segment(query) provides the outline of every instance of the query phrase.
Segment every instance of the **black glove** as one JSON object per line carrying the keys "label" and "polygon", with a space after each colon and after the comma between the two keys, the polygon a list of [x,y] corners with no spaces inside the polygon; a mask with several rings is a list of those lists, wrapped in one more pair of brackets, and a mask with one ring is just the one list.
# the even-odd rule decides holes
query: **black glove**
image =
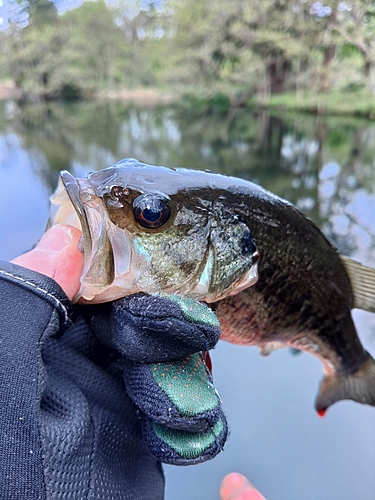
{"label": "black glove", "polygon": [[177,465],[190,465],[210,459],[222,450],[227,436],[227,426],[220,399],[213,385],[211,375],[206,367],[204,353],[215,347],[220,335],[219,323],[214,313],[206,306],[192,299],[176,296],[150,296],[140,293],[103,306],[99,313],[92,318],[92,327],[97,336],[105,343],[123,355],[122,366],[126,388],[133,401],[144,413],[143,433],[151,451],[162,462]]}
{"label": "black glove", "polygon": [[[176,400],[169,420],[165,404],[175,396],[154,377],[150,377],[156,365],[166,369],[167,360],[174,360],[183,344],[182,357],[215,344],[215,327],[193,324],[193,331],[181,311],[179,317],[169,299],[143,296],[123,299],[113,305],[72,307],[61,288],[52,280],[42,275],[15,265],[4,263],[0,266],[1,416],[0,448],[2,459],[0,478],[1,500],[67,499],[162,499],[164,495],[164,479],[159,459],[172,463],[192,463],[213,457],[222,448],[226,435],[226,425],[216,393],[212,387],[205,394],[211,393],[211,408],[203,412],[195,406],[191,418]],[[173,328],[167,331],[167,348],[163,349],[163,333],[168,322],[178,325],[176,332],[183,339],[173,342]],[[139,349],[133,347],[129,352],[145,353],[140,358],[132,356],[132,360],[126,357],[129,339],[133,342],[139,336]],[[169,304],[169,318],[156,317],[155,307],[148,307],[151,303],[158,308],[162,304]],[[150,412],[147,400],[163,401],[159,412]],[[201,366],[198,371],[204,368],[199,354],[192,354],[192,363]],[[201,452],[191,457],[190,452],[199,442]],[[211,386],[209,377],[204,369],[204,388]],[[147,331],[152,339],[149,344],[142,335]],[[181,360],[171,361],[174,371]],[[191,349],[187,347],[191,334],[193,338]],[[130,395],[138,406],[130,399],[125,388],[124,379]],[[144,382],[137,387],[137,377]],[[184,336],[185,327],[189,330],[188,337]],[[153,341],[156,348],[149,349]],[[133,337],[128,336],[130,327]]]}

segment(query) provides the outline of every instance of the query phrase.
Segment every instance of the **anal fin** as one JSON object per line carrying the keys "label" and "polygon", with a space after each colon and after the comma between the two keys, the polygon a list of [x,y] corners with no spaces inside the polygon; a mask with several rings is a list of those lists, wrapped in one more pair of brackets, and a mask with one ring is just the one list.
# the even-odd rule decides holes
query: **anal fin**
{"label": "anal fin", "polygon": [[273,351],[285,348],[285,344],[275,341],[271,341],[264,344],[258,345],[259,351],[262,356],[267,356],[273,352]]}

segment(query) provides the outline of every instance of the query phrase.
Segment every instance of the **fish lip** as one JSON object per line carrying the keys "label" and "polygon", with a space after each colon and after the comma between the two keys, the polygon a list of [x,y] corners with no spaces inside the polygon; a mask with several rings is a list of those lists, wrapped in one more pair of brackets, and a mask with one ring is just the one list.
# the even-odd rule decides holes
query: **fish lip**
{"label": "fish lip", "polygon": [[[81,226],[84,258],[84,264],[80,280],[81,284],[80,289],[74,297],[72,302],[83,301],[89,301],[89,303],[102,302],[101,295],[111,288],[117,278],[113,249],[113,242],[110,235],[106,214],[102,204],[102,199],[96,192],[94,188],[91,184],[89,178],[80,179],[75,177],[67,171],[63,171],[60,175],[63,186],[76,213]],[[93,225],[93,220],[97,223]]]}
{"label": "fish lip", "polygon": [[60,172],[60,176],[67,193],[72,204],[77,214],[79,221],[81,225],[82,232],[84,236],[84,240],[85,246],[88,245],[90,249],[92,246],[92,239],[90,229],[84,207],[80,197],[80,186],[78,180],[68,171],[65,170]]}

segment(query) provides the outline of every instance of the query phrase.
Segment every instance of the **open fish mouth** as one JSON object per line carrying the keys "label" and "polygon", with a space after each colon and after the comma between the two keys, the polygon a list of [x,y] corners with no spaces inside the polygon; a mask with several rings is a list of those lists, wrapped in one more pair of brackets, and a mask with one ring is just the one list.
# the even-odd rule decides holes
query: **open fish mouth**
{"label": "open fish mouth", "polygon": [[[97,303],[114,300],[137,292],[178,294],[187,296],[211,303],[237,293],[256,282],[258,277],[257,266],[259,254],[247,225],[234,214],[220,200],[212,188],[198,186],[188,190],[182,184],[181,176],[187,175],[176,170],[150,166],[131,160],[124,160],[113,167],[78,178],[66,171],[61,172],[58,186],[51,199],[51,224],[63,223],[73,225],[82,231],[82,244],[84,255],[84,264],[81,280],[81,287],[73,301]],[[176,189],[166,182],[170,177],[182,186]]]}
{"label": "open fish mouth", "polygon": [[60,174],[60,178],[63,184],[78,218],[74,225],[79,224],[81,230],[85,236],[84,240],[87,246],[91,249],[92,245],[92,240],[91,235],[90,228],[85,211],[83,204],[80,198],[80,187],[76,178],[71,174],[67,171],[62,171]]}
{"label": "open fish mouth", "polygon": [[[82,232],[82,244],[84,255],[84,265],[81,277],[81,286],[73,301],[91,301],[100,296],[100,300],[94,300],[94,302],[102,302],[115,299],[133,293],[130,288],[135,274],[142,272],[141,258],[131,260],[132,255],[131,246],[132,235],[127,230],[120,230],[109,220],[101,199],[86,179],[78,179],[68,172],[63,170],[60,175],[60,182],[51,202],[59,206],[56,214],[51,217],[54,223],[64,222],[79,228]],[[139,269],[134,269],[137,263]],[[110,292],[106,293],[110,288]]]}

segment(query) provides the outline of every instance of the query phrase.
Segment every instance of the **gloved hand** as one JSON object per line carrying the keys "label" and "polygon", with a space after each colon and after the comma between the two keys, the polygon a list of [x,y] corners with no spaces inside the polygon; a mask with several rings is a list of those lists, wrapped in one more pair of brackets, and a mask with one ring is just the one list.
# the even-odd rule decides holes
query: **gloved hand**
{"label": "gloved hand", "polygon": [[150,450],[161,462],[178,465],[188,465],[201,462],[212,458],[222,450],[227,436],[227,426],[218,395],[214,387],[202,353],[211,350],[216,344],[220,336],[219,323],[214,313],[206,306],[194,300],[176,296],[150,296],[140,293],[114,302],[104,306],[91,320],[93,331],[106,345],[122,354],[121,364],[128,394],[144,414],[143,433]]}
{"label": "gloved hand", "polygon": [[[1,498],[5,500],[66,499],[161,499],[164,495],[164,479],[159,460],[175,463],[192,463],[210,458],[221,449],[226,435],[226,425],[217,396],[197,350],[205,350],[217,341],[218,327],[209,322],[189,319],[178,301],[173,303],[167,298],[140,295],[120,301],[115,305],[91,306],[72,306],[64,292],[54,280],[37,272],[9,263],[0,265],[0,305],[1,374],[0,395],[2,417],[0,421],[0,448],[2,459],[0,478]],[[209,404],[182,405],[178,391],[183,384],[193,387],[185,391],[186,401],[208,397]],[[169,369],[178,382],[177,387],[164,382],[164,377]],[[52,276],[61,271],[50,267],[47,260],[42,270]],[[139,348],[132,349],[125,344],[139,338]],[[180,346],[185,360],[174,359]],[[168,348],[164,350],[162,332],[168,340]],[[138,356],[126,357],[127,348]],[[193,333],[194,340],[189,349],[189,337]],[[26,260],[18,259],[21,265],[30,265]],[[159,313],[167,308],[167,318]],[[73,286],[68,294],[74,296]],[[200,450],[192,454],[197,445]],[[184,336],[185,326],[189,334]]]}

